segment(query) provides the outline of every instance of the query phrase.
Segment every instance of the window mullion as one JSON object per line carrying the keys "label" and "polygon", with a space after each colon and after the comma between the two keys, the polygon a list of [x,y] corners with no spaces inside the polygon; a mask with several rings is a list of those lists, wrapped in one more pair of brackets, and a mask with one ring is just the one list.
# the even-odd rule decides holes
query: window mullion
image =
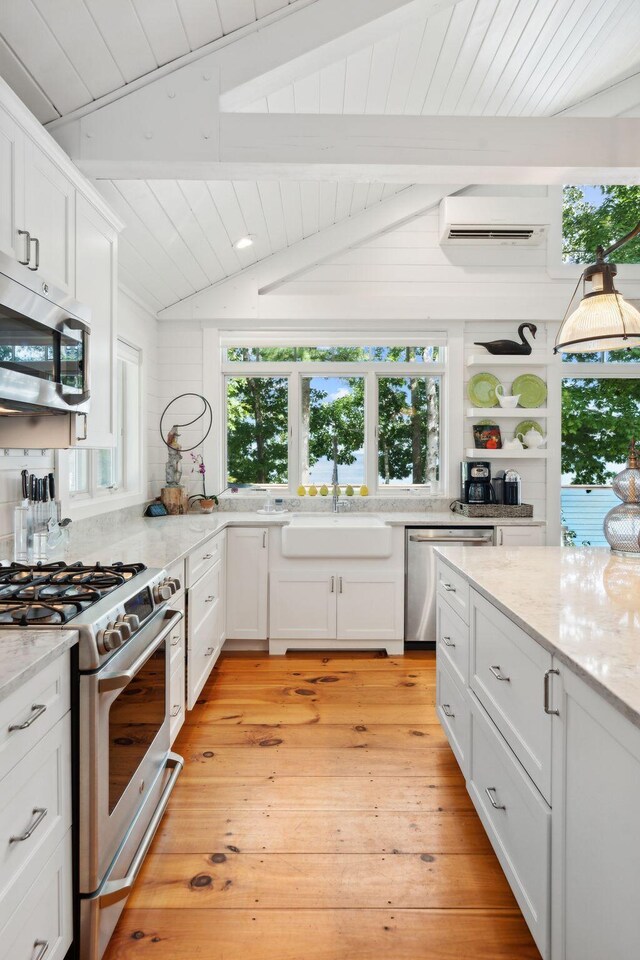
{"label": "window mullion", "polygon": [[368,486],[371,493],[376,495],[378,487],[378,471],[377,467],[378,455],[378,378],[375,372],[369,371],[366,377],[365,386],[365,482]]}
{"label": "window mullion", "polygon": [[288,484],[290,494],[295,494],[301,481],[300,472],[301,415],[300,402],[301,395],[300,386],[301,377],[295,370],[289,378],[288,399],[288,427],[289,445],[288,468]]}

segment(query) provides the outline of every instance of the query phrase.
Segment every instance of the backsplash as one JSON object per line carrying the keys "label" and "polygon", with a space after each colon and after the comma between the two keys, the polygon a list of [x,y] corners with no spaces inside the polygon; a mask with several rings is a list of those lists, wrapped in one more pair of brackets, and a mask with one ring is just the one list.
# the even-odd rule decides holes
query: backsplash
{"label": "backsplash", "polygon": [[[452,498],[435,497],[416,495],[399,495],[395,497],[391,495],[362,497],[357,494],[351,497],[341,496],[341,503],[345,503],[351,512],[426,512],[447,510]],[[239,494],[226,494],[220,498],[218,510],[225,512],[255,511],[263,507],[266,499],[266,493]],[[282,496],[283,502],[289,511],[316,513],[326,513],[332,510],[332,496],[318,496],[312,497],[307,495],[303,497]]]}

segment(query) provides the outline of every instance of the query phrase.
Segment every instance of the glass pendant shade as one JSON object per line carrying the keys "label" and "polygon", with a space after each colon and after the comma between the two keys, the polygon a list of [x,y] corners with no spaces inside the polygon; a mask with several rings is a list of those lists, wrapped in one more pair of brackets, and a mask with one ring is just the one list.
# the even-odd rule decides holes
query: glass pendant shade
{"label": "glass pendant shade", "polygon": [[635,441],[632,440],[626,469],[616,476],[612,484],[613,491],[623,502],[609,511],[604,519],[604,533],[613,553],[640,558],[640,460],[635,447]]}
{"label": "glass pendant shade", "polygon": [[570,347],[575,347],[576,352],[586,353],[616,350],[640,346],[640,314],[637,309],[627,302],[617,293],[590,294],[583,299],[576,310],[567,319],[560,330],[557,347],[565,350]]}

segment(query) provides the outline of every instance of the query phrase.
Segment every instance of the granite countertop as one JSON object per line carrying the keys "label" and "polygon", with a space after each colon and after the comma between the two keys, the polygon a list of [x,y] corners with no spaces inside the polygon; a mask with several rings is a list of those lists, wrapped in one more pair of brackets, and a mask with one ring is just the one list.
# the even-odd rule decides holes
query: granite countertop
{"label": "granite countertop", "polygon": [[74,630],[8,628],[0,632],[0,702],[16,689],[78,642],[78,632]]}
{"label": "granite countertop", "polygon": [[[63,557],[55,557],[70,562],[80,561],[85,562],[139,562],[155,568],[165,567],[185,557],[211,536],[230,526],[282,526],[291,520],[293,513],[270,516],[254,512],[218,511],[210,515],[194,514],[153,518],[139,518],[127,526],[126,533],[120,527],[111,532],[102,526],[97,526],[95,534],[76,538],[72,530],[70,544]],[[544,521],[527,519],[464,518],[448,511],[394,512],[382,512],[374,511],[375,515],[391,525],[410,526],[418,525],[488,527],[499,525],[544,525]]]}
{"label": "granite countertop", "polygon": [[640,727],[640,561],[612,555],[609,548],[565,548],[548,546],[503,548],[498,551],[476,550],[466,547],[441,547],[437,549],[442,558],[461,573],[476,590],[492,602],[528,634],[556,656],[636,725]]}

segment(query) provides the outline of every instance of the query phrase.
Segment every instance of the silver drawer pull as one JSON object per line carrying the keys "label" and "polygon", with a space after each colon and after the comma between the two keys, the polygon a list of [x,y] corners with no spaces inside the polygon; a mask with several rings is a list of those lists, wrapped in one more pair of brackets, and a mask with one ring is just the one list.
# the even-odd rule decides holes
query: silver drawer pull
{"label": "silver drawer pull", "polygon": [[503,674],[499,665],[494,665],[489,668],[491,673],[497,680],[506,682],[510,682],[510,677]]}
{"label": "silver drawer pull", "polygon": [[179,633],[174,639],[172,639],[170,644],[173,648],[179,645],[181,637]]}
{"label": "silver drawer pull", "polygon": [[214,601],[215,600],[215,596],[213,595],[209,595],[205,600],[206,603],[209,603]]}
{"label": "silver drawer pull", "polygon": [[506,810],[506,806],[499,804],[493,795],[497,792],[495,787],[490,788],[486,788],[485,792],[493,808],[497,810]]}
{"label": "silver drawer pull", "polygon": [[448,592],[456,592],[456,588],[452,585],[448,583],[443,583],[443,585],[444,589]]}
{"label": "silver drawer pull", "polygon": [[559,671],[556,669],[550,669],[545,672],[544,679],[544,710],[546,714],[559,716],[559,710],[550,708],[550,691],[551,675],[554,674],[559,676]]}
{"label": "silver drawer pull", "polygon": [[37,940],[34,943],[34,950],[37,946],[41,948],[33,960],[42,960],[47,952],[49,948],[49,941]]}
{"label": "silver drawer pull", "polygon": [[47,707],[45,704],[33,704],[31,708],[33,712],[31,716],[21,724],[11,724],[8,729],[10,732],[27,729],[29,727],[46,711]]}
{"label": "silver drawer pull", "polygon": [[170,714],[171,718],[174,718],[178,716],[181,711],[181,705],[179,704],[175,704]]}
{"label": "silver drawer pull", "polygon": [[454,647],[456,646],[455,642],[451,641],[451,638],[448,636],[444,636],[443,635],[442,640],[445,646],[450,647]]}
{"label": "silver drawer pull", "polygon": [[442,709],[445,715],[446,716],[450,718],[455,718],[455,714],[451,711],[450,706],[449,704],[442,704]]}
{"label": "silver drawer pull", "polygon": [[209,647],[205,652],[204,656],[207,657],[211,656],[213,653],[215,649],[214,647]]}
{"label": "silver drawer pull", "polygon": [[21,842],[30,838],[36,829],[47,815],[47,808],[34,808],[32,813],[36,818],[28,829],[23,834],[16,836],[11,836],[8,843]]}
{"label": "silver drawer pull", "polygon": [[213,558],[213,554],[207,554],[202,557],[203,560],[208,560]]}

